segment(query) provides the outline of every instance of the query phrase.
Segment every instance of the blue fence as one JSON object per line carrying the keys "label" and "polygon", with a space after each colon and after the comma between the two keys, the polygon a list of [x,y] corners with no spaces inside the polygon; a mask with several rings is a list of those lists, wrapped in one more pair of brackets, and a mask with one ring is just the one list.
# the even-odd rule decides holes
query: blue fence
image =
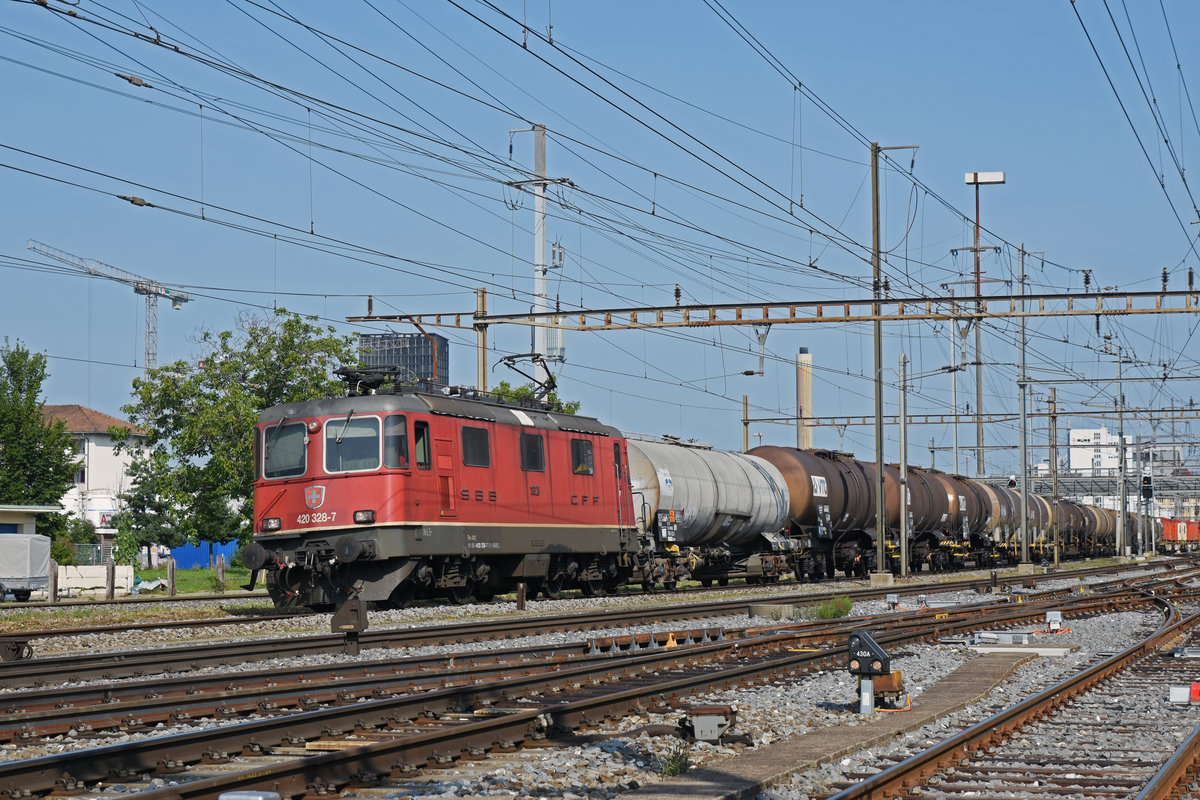
{"label": "blue fence", "polygon": [[171,549],[170,556],[175,559],[177,569],[208,568],[215,565],[218,555],[224,555],[226,564],[230,566],[239,549],[239,544],[235,542],[220,544],[204,542],[197,545],[187,544]]}

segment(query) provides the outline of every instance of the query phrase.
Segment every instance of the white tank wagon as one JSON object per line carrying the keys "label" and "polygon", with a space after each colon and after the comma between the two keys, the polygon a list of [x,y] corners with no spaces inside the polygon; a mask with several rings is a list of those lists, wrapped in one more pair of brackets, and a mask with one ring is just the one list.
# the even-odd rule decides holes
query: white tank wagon
{"label": "white tank wagon", "polygon": [[[787,524],[788,500],[786,485],[778,469],[762,458],[740,453],[723,452],[692,444],[628,439],[630,482],[638,528],[652,539],[661,580],[668,582],[690,574],[705,583],[714,578],[723,583],[730,577],[744,577],[752,581],[775,578],[787,569],[786,554],[793,549],[792,542],[780,534]],[[681,564],[671,555],[691,547],[686,563]]]}

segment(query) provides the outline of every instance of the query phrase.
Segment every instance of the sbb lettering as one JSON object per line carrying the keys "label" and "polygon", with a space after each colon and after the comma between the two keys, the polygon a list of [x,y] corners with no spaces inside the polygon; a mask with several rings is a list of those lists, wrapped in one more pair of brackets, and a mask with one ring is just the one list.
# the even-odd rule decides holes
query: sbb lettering
{"label": "sbb lettering", "polygon": [[473,500],[477,502],[497,502],[498,499],[496,490],[478,490],[462,489],[460,492],[460,499],[464,502],[470,502]]}

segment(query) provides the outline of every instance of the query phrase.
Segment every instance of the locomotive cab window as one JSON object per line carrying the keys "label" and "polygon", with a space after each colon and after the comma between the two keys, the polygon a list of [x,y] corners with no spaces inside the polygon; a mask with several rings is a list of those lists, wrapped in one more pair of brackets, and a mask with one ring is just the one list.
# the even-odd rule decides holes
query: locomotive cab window
{"label": "locomotive cab window", "polygon": [[264,430],[265,441],[263,449],[263,476],[267,479],[278,479],[303,475],[307,470],[306,455],[306,433],[304,424],[300,422],[295,423],[271,425]]}
{"label": "locomotive cab window", "polygon": [[417,467],[423,470],[429,470],[431,466],[430,433],[428,422],[418,421],[414,423],[414,456]]}
{"label": "locomotive cab window", "polygon": [[328,473],[372,470],[380,467],[380,420],[376,417],[352,417],[349,413],[344,420],[338,419],[330,419],[325,426],[325,468]]}
{"label": "locomotive cab window", "polygon": [[579,475],[594,475],[594,467],[592,442],[582,439],[571,439],[572,473]]}
{"label": "locomotive cab window", "polygon": [[470,466],[486,467],[490,466],[490,446],[488,430],[483,428],[464,426],[461,432],[463,465]]}
{"label": "locomotive cab window", "polygon": [[521,433],[519,446],[521,459],[521,466],[523,470],[541,472],[545,471],[544,441],[541,435]]}
{"label": "locomotive cab window", "polygon": [[396,469],[408,469],[408,445],[406,419],[404,415],[390,415],[384,419],[384,464],[387,468]]}

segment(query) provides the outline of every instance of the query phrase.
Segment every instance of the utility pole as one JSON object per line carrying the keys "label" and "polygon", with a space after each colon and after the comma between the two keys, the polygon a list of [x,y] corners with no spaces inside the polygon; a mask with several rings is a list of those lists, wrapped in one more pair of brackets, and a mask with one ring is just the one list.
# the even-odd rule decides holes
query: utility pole
{"label": "utility pole", "polygon": [[1117,529],[1117,551],[1119,559],[1123,559],[1127,556],[1126,532],[1127,502],[1126,471],[1126,461],[1123,423],[1125,400],[1123,390],[1123,362],[1120,345],[1116,345],[1118,368],[1118,449],[1119,463],[1118,467],[1119,483],[1119,509]]}
{"label": "utility pole", "polygon": [[[534,132],[534,176],[532,180],[509,182],[510,187],[532,185],[535,197],[534,244],[534,301],[531,313],[536,318],[544,318],[549,310],[546,285],[548,266],[545,253],[546,247],[546,185],[552,183],[571,183],[568,179],[548,179],[546,169],[546,127],[541,124],[535,124],[528,128],[509,130],[510,134],[520,132]],[[539,384],[546,385],[550,377],[547,362],[564,360],[564,350],[561,342],[562,330],[539,325],[533,328],[532,352],[542,356],[543,360],[534,364],[534,376]]]}
{"label": "utility pole", "polygon": [[[1050,440],[1050,463],[1052,494],[1052,502],[1057,505],[1058,498],[1057,442],[1057,428],[1056,387],[1051,387],[1049,404],[1050,408],[1049,422]],[[1060,567],[1060,553],[1061,545],[1059,537],[1060,533],[1057,525],[1054,525],[1054,567]]]}
{"label": "utility pole", "polygon": [[[1143,506],[1143,494],[1139,487],[1135,497],[1135,507],[1136,519],[1135,530],[1136,542],[1135,555],[1139,555],[1145,552],[1144,541],[1145,543],[1142,514]],[[1141,434],[1136,434],[1135,439],[1135,462],[1137,466],[1137,475],[1141,475],[1144,471],[1143,462],[1143,448]]]}
{"label": "utility pole", "polygon": [[908,565],[909,509],[909,495],[907,481],[907,356],[902,352],[899,357],[899,380],[900,384],[899,407],[899,439],[900,459],[899,463],[900,483],[900,576],[907,577],[909,573]]}
{"label": "utility pole", "polygon": [[883,150],[910,149],[916,146],[896,146],[882,147],[873,141],[870,145],[871,155],[872,226],[872,253],[873,313],[875,317],[873,321],[874,356],[875,452],[876,540],[876,570],[884,573],[886,518],[884,485],[883,440],[882,343],[879,315],[882,296],[880,209],[879,186],[879,155]]}
{"label": "utility pole", "polygon": [[[1028,489],[1028,439],[1027,398],[1028,390],[1026,370],[1026,334],[1025,319],[1022,315],[1020,319],[1019,376],[1018,382],[1019,394],[1019,409],[1020,421],[1019,425],[1020,445],[1019,449],[1020,471],[1020,487],[1022,502],[1021,547],[1021,564],[1029,564],[1029,540],[1027,523]],[[1025,286],[1024,257],[1025,253],[1022,241],[1019,246],[1019,293],[1022,297],[1021,308],[1024,312],[1024,294]],[[978,265],[978,250],[976,256]]]}
{"label": "utility pole", "polygon": [[977,474],[982,477],[986,474],[984,455],[984,431],[982,419],[983,407],[982,371],[983,365],[981,345],[981,328],[983,305],[982,301],[980,249],[980,205],[979,186],[985,184],[1002,184],[1006,182],[1005,172],[966,172],[965,183],[975,186],[975,194],[974,269],[977,318],[975,329],[976,380],[976,428],[977,450]]}

